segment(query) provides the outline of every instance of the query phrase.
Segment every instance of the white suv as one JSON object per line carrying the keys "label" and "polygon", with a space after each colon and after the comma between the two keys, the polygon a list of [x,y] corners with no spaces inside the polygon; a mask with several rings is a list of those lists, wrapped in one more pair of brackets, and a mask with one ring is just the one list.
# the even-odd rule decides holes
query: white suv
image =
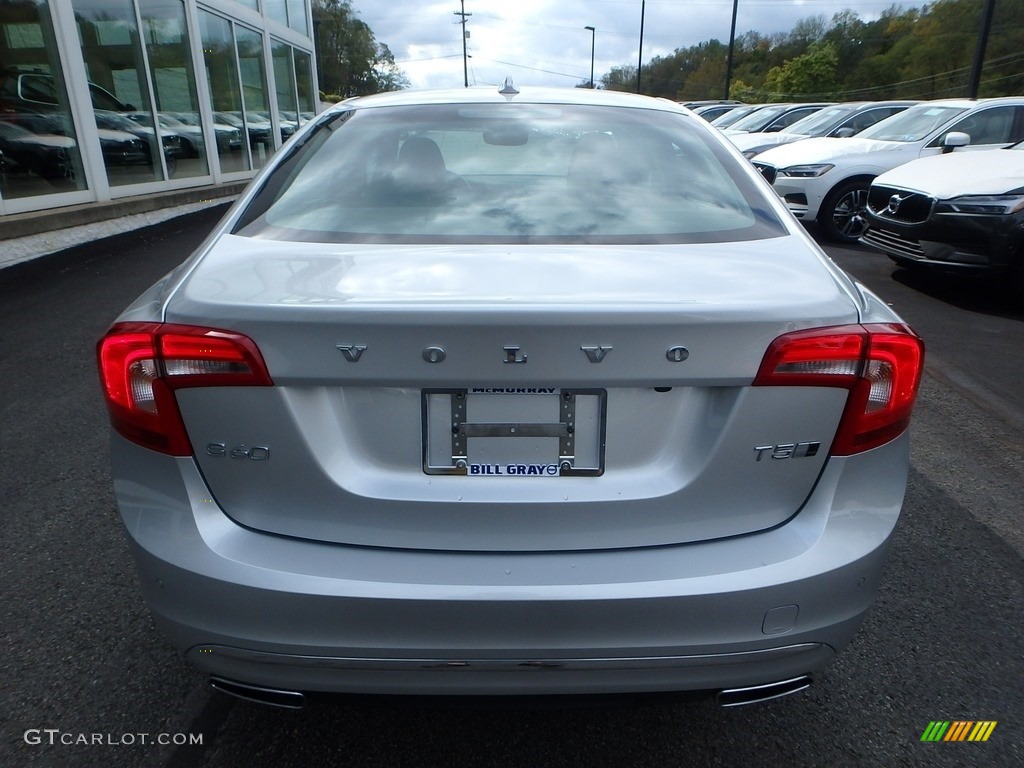
{"label": "white suv", "polygon": [[920,104],[880,122],[851,138],[813,138],[765,150],[754,162],[798,219],[817,222],[824,235],[840,242],[856,242],[868,227],[864,212],[870,183],[878,175],[916,158],[948,151],[945,138],[952,132],[962,132],[970,137],[968,150],[997,148],[1024,139],[1024,97],[1008,97],[982,100],[943,100]]}

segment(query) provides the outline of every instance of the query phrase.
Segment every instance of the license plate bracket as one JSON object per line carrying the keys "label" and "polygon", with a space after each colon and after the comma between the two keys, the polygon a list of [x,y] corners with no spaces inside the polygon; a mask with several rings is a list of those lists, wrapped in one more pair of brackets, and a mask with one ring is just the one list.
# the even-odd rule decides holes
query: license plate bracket
{"label": "license plate bracket", "polygon": [[502,388],[422,389],[422,443],[423,470],[427,475],[565,477],[602,475],[604,471],[607,395],[605,389],[585,388],[521,388]]}

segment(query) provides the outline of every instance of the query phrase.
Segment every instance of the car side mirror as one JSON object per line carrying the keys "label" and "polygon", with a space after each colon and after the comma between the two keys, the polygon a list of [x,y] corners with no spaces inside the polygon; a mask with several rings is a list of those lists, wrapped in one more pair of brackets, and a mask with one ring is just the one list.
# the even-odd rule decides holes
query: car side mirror
{"label": "car side mirror", "polygon": [[953,151],[957,148],[966,146],[970,144],[971,138],[967,133],[955,131],[950,131],[944,138],[942,142],[943,149],[943,153],[949,153]]}
{"label": "car side mirror", "polygon": [[842,127],[835,132],[833,136],[840,138],[847,138],[851,137],[855,135],[854,129],[850,127]]}

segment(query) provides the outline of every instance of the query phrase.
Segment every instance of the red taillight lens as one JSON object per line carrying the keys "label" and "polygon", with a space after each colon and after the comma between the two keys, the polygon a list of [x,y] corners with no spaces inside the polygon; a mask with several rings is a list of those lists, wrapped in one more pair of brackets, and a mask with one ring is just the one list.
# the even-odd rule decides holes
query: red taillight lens
{"label": "red taillight lens", "polygon": [[172,390],[188,387],[226,386],[271,386],[272,382],[258,348],[248,337],[232,332],[192,326],[152,323],[122,323],[112,327],[98,344],[99,369],[113,427],[126,438],[154,450],[177,456],[192,455],[192,449]]}
{"label": "red taillight lens", "polygon": [[851,391],[830,451],[831,455],[850,455],[879,446],[901,434],[909,423],[923,367],[924,346],[922,340],[903,324],[875,324],[804,330],[780,336],[769,346],[753,384],[757,386],[821,386],[842,387]]}

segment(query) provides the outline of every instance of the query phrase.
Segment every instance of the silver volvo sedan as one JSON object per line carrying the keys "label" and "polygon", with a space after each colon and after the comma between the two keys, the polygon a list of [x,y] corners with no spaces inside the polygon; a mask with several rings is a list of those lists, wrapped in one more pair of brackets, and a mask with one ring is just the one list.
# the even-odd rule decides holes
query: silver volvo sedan
{"label": "silver volvo sedan", "polygon": [[388,94],[346,101],[311,121],[264,170],[197,252],[127,308],[99,343],[99,365],[113,429],[112,460],[116,494],[148,603],[162,632],[220,690],[273,704],[298,707],[314,693],[502,695],[708,692],[731,706],[799,691],[853,636],[873,600],[904,494],[908,465],[908,425],[922,369],[923,343],[884,303],[848,278],[811,241],[770,187],[713,127],[671,102],[589,89],[519,90],[509,82],[502,88]]}

